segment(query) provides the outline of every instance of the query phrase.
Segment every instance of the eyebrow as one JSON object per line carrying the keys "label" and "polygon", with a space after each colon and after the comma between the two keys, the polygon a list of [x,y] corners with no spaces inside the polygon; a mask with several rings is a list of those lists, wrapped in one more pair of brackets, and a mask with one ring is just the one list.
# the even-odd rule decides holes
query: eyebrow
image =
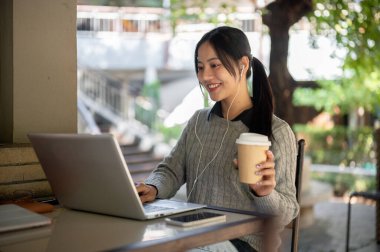
{"label": "eyebrow", "polygon": [[[217,57],[212,57],[214,58],[207,59],[207,61],[205,62],[209,62],[215,60],[221,60]],[[197,63],[203,63],[201,61],[197,59]]]}

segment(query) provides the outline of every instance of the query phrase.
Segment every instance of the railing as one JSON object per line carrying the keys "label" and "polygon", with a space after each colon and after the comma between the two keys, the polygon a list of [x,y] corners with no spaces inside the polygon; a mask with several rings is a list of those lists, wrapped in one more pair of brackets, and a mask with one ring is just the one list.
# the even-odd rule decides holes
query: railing
{"label": "railing", "polygon": [[[94,125],[94,115],[96,114],[105,119],[113,126],[113,131],[124,141],[134,141],[137,139],[141,140],[140,147],[141,150],[150,150],[155,144],[158,137],[154,131],[143,122],[137,120],[138,116],[135,117],[135,98],[128,93],[128,84],[121,81],[110,78],[98,71],[78,69],[78,105],[87,109],[80,109],[81,117],[81,123],[86,125],[81,125],[81,129],[92,129],[90,133],[95,133],[99,132]],[[82,112],[87,110],[85,117]],[[89,119],[89,113],[93,115]]]}
{"label": "railing", "polygon": [[100,129],[95,120],[92,113],[87,107],[84,103],[82,98],[78,97],[78,105],[77,103],[78,111],[78,132],[83,133],[98,134],[100,133]]}
{"label": "railing", "polygon": [[110,32],[149,33],[153,32],[155,33],[170,32],[169,21],[165,17],[165,9],[161,8],[139,8],[95,6],[77,6],[77,31],[98,32]]}
{"label": "railing", "polygon": [[122,121],[130,119],[129,112],[129,101],[131,100],[129,96],[126,84],[121,81],[115,80],[101,74],[97,71],[85,70],[78,70],[78,97],[80,97],[86,105],[90,107],[96,112],[102,115],[103,117],[116,124]]}
{"label": "railing", "polygon": [[[77,31],[92,33],[105,32],[130,33],[171,33],[170,21],[168,18],[170,11],[165,8],[125,7],[104,6],[93,6],[77,5]],[[259,13],[254,11],[254,8],[239,8],[238,12],[227,14],[218,14],[219,22],[223,22],[223,20],[228,19],[236,25],[238,25],[246,32],[250,32],[261,31],[262,28],[261,17]],[[194,28],[199,30],[199,24],[194,24],[185,20],[182,20],[181,24],[178,25],[177,29],[183,32],[193,32]],[[210,8],[208,12],[216,10]]]}

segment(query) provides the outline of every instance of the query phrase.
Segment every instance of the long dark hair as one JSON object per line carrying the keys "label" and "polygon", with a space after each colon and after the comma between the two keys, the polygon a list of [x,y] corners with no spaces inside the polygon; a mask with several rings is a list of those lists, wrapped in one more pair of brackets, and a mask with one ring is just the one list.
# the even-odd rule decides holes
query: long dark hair
{"label": "long dark hair", "polygon": [[219,59],[230,74],[236,77],[238,73],[234,70],[239,66],[239,60],[246,55],[249,59],[249,67],[246,76],[247,80],[253,73],[252,83],[253,117],[251,122],[252,124],[250,128],[253,132],[266,135],[272,138],[272,119],[274,107],[273,96],[271,87],[263,65],[259,60],[251,55],[251,50],[249,42],[244,32],[236,28],[225,26],[218,27],[206,33],[197,44],[195,50],[195,69],[198,74],[197,60],[199,47],[207,41],[214,49]]}

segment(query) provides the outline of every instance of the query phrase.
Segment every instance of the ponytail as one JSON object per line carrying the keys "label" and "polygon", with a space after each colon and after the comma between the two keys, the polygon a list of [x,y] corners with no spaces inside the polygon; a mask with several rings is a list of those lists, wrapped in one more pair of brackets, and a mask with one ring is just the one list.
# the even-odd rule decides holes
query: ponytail
{"label": "ponytail", "polygon": [[252,70],[249,66],[246,76],[247,80],[253,73],[252,86],[253,113],[252,124],[249,128],[252,132],[263,134],[272,137],[273,98],[272,91],[263,64],[257,59],[251,56],[251,50],[248,38],[247,37],[244,32],[236,28],[226,26],[222,26],[214,29],[205,34],[196,45],[194,59],[196,72],[198,75],[198,52],[199,48],[203,43],[208,42],[212,45],[218,57],[231,76],[236,76],[235,66],[239,66],[239,61],[245,56],[251,59],[250,63]]}
{"label": "ponytail", "polygon": [[273,96],[272,91],[269,80],[266,74],[265,69],[262,63],[256,58],[252,56],[252,62],[251,60],[252,68],[252,92],[254,116],[251,127],[250,128],[255,132],[261,134],[267,135],[269,138],[272,137],[272,120],[274,108]]}

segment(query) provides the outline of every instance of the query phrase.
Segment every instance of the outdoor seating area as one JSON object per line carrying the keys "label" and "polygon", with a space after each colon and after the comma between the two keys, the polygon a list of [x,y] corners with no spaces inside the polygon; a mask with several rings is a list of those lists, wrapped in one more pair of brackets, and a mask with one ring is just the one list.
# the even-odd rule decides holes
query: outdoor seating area
{"label": "outdoor seating area", "polygon": [[[346,240],[347,208],[347,203],[341,199],[333,198],[330,200],[317,203],[314,207],[314,223],[312,226],[301,228],[300,231],[298,251],[312,252],[331,251],[337,252],[346,251]],[[376,207],[374,204],[370,205],[360,204],[354,204],[352,207],[352,211],[350,249],[349,251],[362,252],[373,252],[380,251],[380,246],[377,242],[375,237],[376,231]],[[291,251],[285,248],[290,248],[290,239],[288,239],[283,241],[285,242],[284,251]]]}
{"label": "outdoor seating area", "polygon": [[[155,251],[182,252],[224,242],[228,248],[262,250],[273,232],[280,233],[282,243],[278,252],[380,252],[380,49],[380,12],[378,0],[358,1],[313,0],[305,1],[279,0],[254,1],[250,0],[181,1],[167,0],[70,0],[50,1],[0,0],[0,252],[37,251]],[[188,228],[184,223],[172,226],[166,217],[182,217],[186,212],[171,212],[165,216],[162,208],[150,216],[145,207],[160,200],[176,200],[183,205],[201,204],[196,214],[208,211],[224,215],[223,223]],[[38,146],[32,136],[61,141],[63,147],[45,142]],[[73,196],[82,196],[72,206],[64,201]],[[60,189],[70,195],[61,198]],[[239,142],[245,134],[248,141]],[[28,216],[18,210],[29,210]],[[161,207],[170,208],[167,201]],[[95,144],[88,139],[99,139]],[[82,142],[64,142],[68,139]],[[38,217],[30,220],[24,216]],[[7,211],[16,216],[9,217]]]}

